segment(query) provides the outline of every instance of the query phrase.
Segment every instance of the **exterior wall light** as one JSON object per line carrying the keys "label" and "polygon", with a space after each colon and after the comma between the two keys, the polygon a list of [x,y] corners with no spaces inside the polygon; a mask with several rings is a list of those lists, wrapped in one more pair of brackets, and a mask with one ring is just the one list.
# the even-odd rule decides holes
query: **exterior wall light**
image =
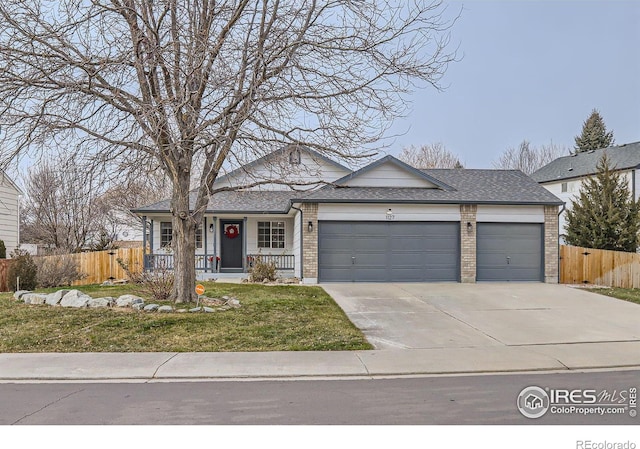
{"label": "exterior wall light", "polygon": [[474,225],[470,222],[467,222],[467,230],[470,231],[472,230],[473,226]]}
{"label": "exterior wall light", "polygon": [[212,233],[214,232],[214,225],[212,222],[209,226],[209,232]]}
{"label": "exterior wall light", "polygon": [[309,233],[313,232],[313,223],[312,221],[308,221],[308,231]]}
{"label": "exterior wall light", "polygon": [[386,213],[387,216],[389,216],[393,215],[392,209],[390,208],[389,208]]}

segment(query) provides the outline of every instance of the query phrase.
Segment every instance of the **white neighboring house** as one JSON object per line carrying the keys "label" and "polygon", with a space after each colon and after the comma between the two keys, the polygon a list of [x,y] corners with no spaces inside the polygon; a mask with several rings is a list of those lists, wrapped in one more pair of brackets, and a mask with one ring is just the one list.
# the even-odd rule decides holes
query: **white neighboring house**
{"label": "white neighboring house", "polygon": [[22,193],[15,183],[0,169],[0,240],[4,241],[6,249],[7,259],[12,251],[19,246],[19,223],[20,211],[19,198]]}
{"label": "white neighboring house", "polygon": [[578,153],[556,159],[532,174],[532,178],[564,202],[565,206],[559,217],[560,241],[564,241],[566,218],[565,210],[572,208],[572,201],[576,199],[585,180],[594,176],[597,172],[597,166],[605,152],[610,162],[610,166],[626,179],[629,190],[634,199],[638,200],[640,196],[640,142],[636,142],[607,148]]}
{"label": "white neighboring house", "polygon": [[[286,147],[221,177],[215,187],[240,186],[256,181],[275,179],[295,180],[308,185],[299,191],[271,182],[250,189],[219,191],[211,197],[196,237],[196,270],[200,279],[241,277],[250,270],[257,256],[275,262],[281,276],[295,276],[310,284],[321,282],[440,282],[512,281],[558,282],[558,208],[562,202],[522,172],[515,170],[431,169],[419,170],[391,156],[383,157],[354,172],[308,148]],[[149,252],[144,255],[145,270],[153,270],[161,266],[174,267],[170,245],[173,236],[169,199],[133,210],[149,228]],[[190,202],[196,203],[194,191]]]}

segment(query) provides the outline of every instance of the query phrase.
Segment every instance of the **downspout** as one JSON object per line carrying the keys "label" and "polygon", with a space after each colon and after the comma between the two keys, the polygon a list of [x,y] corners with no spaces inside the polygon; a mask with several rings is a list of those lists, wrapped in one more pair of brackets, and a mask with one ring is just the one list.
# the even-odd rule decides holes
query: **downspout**
{"label": "downspout", "polygon": [[[559,237],[557,243],[558,265],[557,282],[559,285],[560,281],[560,265],[561,261],[560,256],[560,244]],[[560,211],[558,214],[558,236],[560,236],[560,215],[565,211],[566,207],[566,203],[563,203]]]}
{"label": "downspout", "polygon": [[636,201],[636,169],[632,170],[632,190],[633,200]]}
{"label": "downspout", "polygon": [[[302,283],[302,281],[304,277],[303,269],[304,271],[303,256],[303,232],[304,232],[303,228],[304,220],[303,213],[302,209],[296,207],[292,204],[291,203],[291,208],[300,212],[300,280]],[[294,276],[295,274],[295,269],[294,271]]]}

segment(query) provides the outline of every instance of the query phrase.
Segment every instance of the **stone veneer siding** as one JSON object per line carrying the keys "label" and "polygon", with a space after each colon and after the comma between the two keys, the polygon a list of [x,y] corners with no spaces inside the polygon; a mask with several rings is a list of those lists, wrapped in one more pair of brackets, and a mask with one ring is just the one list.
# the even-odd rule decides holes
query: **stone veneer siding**
{"label": "stone veneer siding", "polygon": [[[310,278],[317,279],[318,275],[318,203],[304,203],[300,205],[303,212],[303,225],[301,230],[302,236],[303,251],[302,270],[302,274],[303,278]],[[308,232],[308,224],[311,220],[313,224],[313,232]]]}
{"label": "stone veneer siding", "polygon": [[[476,221],[477,205],[461,204],[460,209],[461,221],[460,225],[461,239],[461,283],[476,283]],[[473,226],[469,229],[467,225],[468,221]]]}
{"label": "stone veneer siding", "polygon": [[558,206],[544,206],[544,283],[558,283],[559,277],[559,255]]}

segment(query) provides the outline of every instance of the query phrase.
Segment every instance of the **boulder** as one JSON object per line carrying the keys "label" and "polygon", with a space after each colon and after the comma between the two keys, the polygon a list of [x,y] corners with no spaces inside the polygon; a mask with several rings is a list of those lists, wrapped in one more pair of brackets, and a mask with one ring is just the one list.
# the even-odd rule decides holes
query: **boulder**
{"label": "boulder", "polygon": [[134,303],[136,304],[132,304],[131,307],[132,308],[139,311],[143,309],[145,306],[145,304],[143,303]]}
{"label": "boulder", "polygon": [[21,299],[23,300],[25,304],[40,305],[45,304],[46,298],[47,300],[47,295],[45,294],[33,293],[27,293],[23,295],[22,295]]}
{"label": "boulder", "polygon": [[123,295],[119,297],[116,301],[116,306],[119,307],[130,307],[134,305],[132,304],[144,303],[144,300],[140,297],[135,295],[127,294],[128,295]]}
{"label": "boulder", "polygon": [[46,304],[51,305],[51,306],[58,305],[62,299],[69,291],[70,290],[62,289],[48,295],[47,294]]}
{"label": "boulder", "polygon": [[197,307],[189,309],[189,312],[194,313],[199,312],[201,311],[201,307]]}
{"label": "boulder", "polygon": [[13,296],[16,301],[22,299],[22,296],[28,293],[32,293],[31,291],[25,290],[19,290],[15,292]]}
{"label": "boulder", "polygon": [[211,313],[215,312],[215,309],[208,307],[204,307],[202,308],[203,312],[207,313]]}
{"label": "boulder", "polygon": [[174,311],[173,307],[168,305],[163,305],[158,308],[157,311],[163,313],[169,313]]}
{"label": "boulder", "polygon": [[158,310],[160,306],[157,304],[149,304],[145,306],[144,306],[143,310],[146,312],[153,312]]}
{"label": "boulder", "polygon": [[234,298],[232,298],[226,302],[226,305],[231,307],[234,308],[240,308],[241,306],[240,301]]}
{"label": "boulder", "polygon": [[115,301],[116,300],[112,297],[104,297],[100,298],[94,298],[90,299],[88,303],[88,307],[93,308],[97,308],[112,307]]}
{"label": "boulder", "polygon": [[180,313],[185,313],[189,311],[186,309],[179,309],[175,312]]}
{"label": "boulder", "polygon": [[81,308],[86,307],[91,299],[91,297],[78,290],[71,290],[63,296],[60,302],[61,307],[66,307]]}

